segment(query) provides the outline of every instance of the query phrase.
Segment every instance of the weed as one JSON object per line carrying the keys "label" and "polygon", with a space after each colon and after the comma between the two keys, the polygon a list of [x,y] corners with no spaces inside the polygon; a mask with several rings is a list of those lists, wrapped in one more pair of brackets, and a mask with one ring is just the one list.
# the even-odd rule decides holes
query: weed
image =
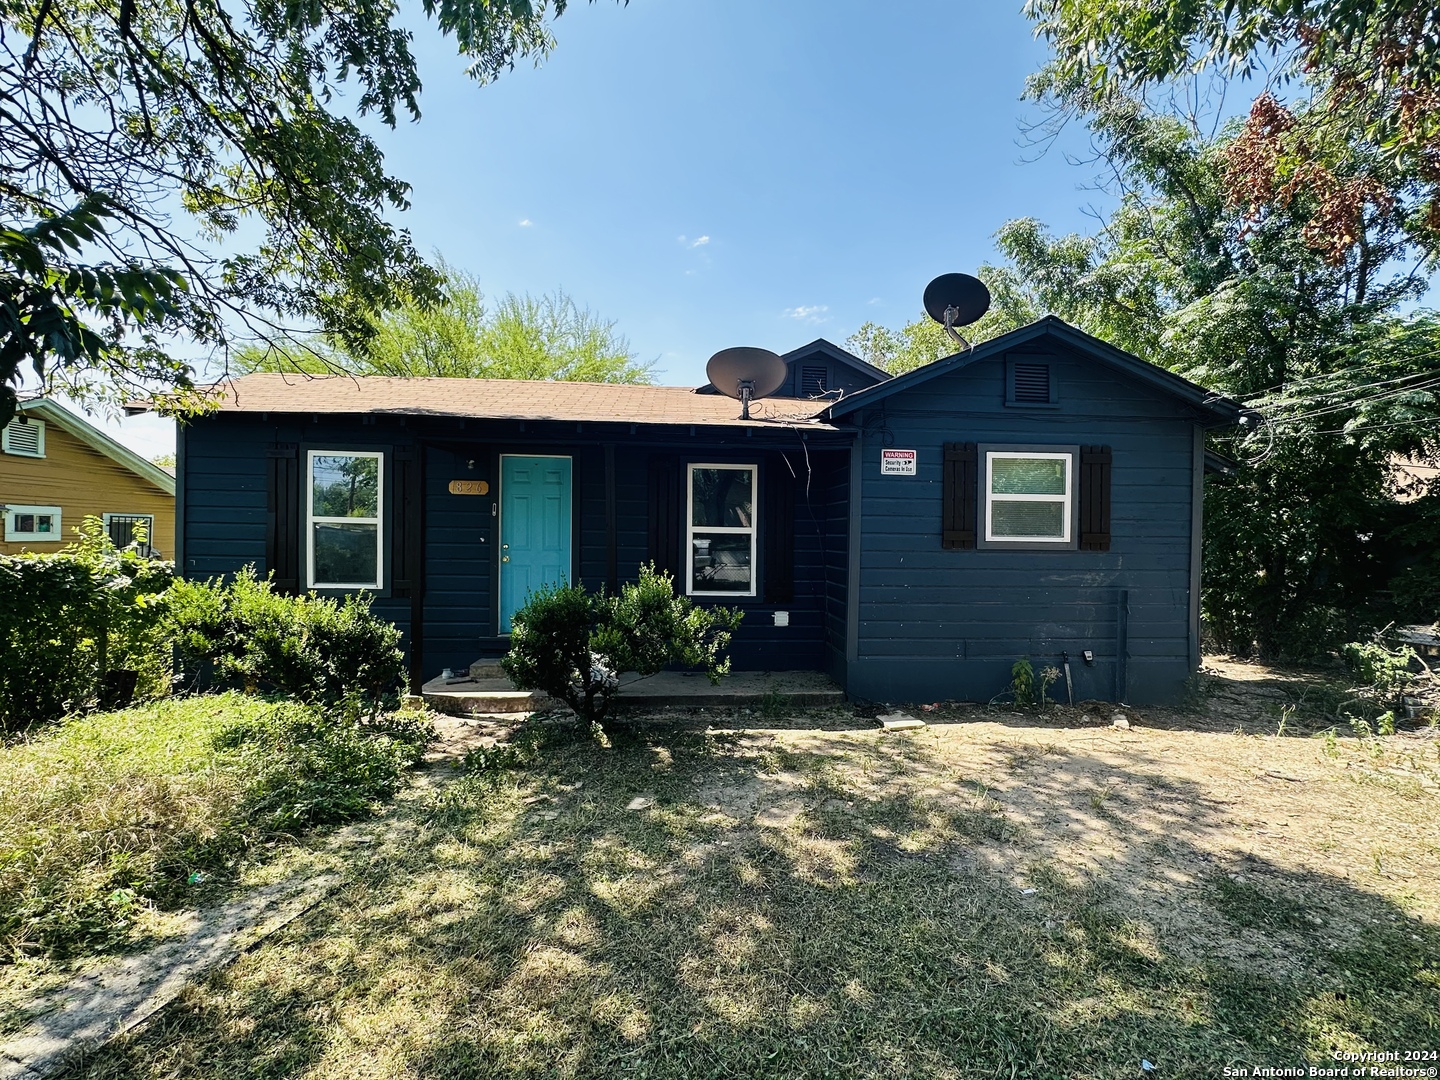
{"label": "weed", "polygon": [[413,715],[369,726],[334,720],[309,708],[230,693],[164,701],[129,710],[73,718],[35,739],[0,749],[0,853],[0,961],[35,952],[56,955],[114,944],[133,934],[145,907],[193,902],[198,883],[232,878],[238,861],[265,835],[356,817],[396,789],[403,769],[417,758],[430,734],[427,723]]}
{"label": "weed", "polygon": [[775,723],[785,718],[788,711],[788,700],[784,694],[775,687],[768,687],[762,698],[760,706],[760,712],[763,719],[768,723]]}
{"label": "weed", "polygon": [[1046,667],[1037,675],[1033,665],[1028,657],[1021,657],[1012,667],[1012,679],[1009,691],[1013,696],[1016,704],[1022,706],[1044,706],[1047,702],[1047,690],[1060,676],[1059,670],[1053,667]]}

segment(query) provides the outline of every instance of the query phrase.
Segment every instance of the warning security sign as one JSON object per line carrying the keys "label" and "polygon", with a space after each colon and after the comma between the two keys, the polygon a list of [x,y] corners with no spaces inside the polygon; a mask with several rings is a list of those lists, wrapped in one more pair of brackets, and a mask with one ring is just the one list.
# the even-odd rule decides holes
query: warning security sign
{"label": "warning security sign", "polygon": [[895,449],[881,448],[881,475],[902,475],[915,476],[917,471],[917,451],[910,449]]}

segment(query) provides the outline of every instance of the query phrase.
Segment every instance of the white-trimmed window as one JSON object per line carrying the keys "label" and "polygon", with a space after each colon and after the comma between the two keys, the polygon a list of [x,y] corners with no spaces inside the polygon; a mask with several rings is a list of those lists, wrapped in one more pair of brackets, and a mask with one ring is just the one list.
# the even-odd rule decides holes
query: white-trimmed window
{"label": "white-trimmed window", "polygon": [[746,465],[697,463],[688,465],[687,496],[687,594],[702,596],[752,597],[756,595],[756,548],[757,466]]}
{"label": "white-trimmed window", "polygon": [[382,588],[382,553],[383,454],[379,452],[313,450],[307,451],[307,520],[306,539],[307,587],[325,588],[376,589]]}
{"label": "white-trimmed window", "polygon": [[45,457],[45,422],[34,418],[17,416],[0,431],[0,451],[17,456]]}
{"label": "white-trimmed window", "polygon": [[984,487],[984,538],[989,543],[1068,544],[1072,543],[1075,497],[1074,456],[1071,452],[991,451],[985,453]]}
{"label": "white-trimmed window", "polygon": [[59,542],[63,539],[61,507],[56,506],[10,505],[5,506],[5,541],[10,542]]}

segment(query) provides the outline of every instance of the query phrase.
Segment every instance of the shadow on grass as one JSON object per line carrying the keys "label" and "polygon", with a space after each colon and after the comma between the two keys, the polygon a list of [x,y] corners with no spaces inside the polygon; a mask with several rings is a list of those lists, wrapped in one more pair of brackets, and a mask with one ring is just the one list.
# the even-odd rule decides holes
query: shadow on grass
{"label": "shadow on grass", "polygon": [[[787,747],[751,735],[642,728],[606,750],[553,737],[530,759],[500,762],[447,788],[422,810],[427,823],[408,850],[374,856],[343,895],[184,997],[143,1034],[100,1055],[77,1073],[92,1077],[397,1075],[429,1078],[563,1076],[930,1076],[1095,1077],[1138,1073],[1143,1058],[1175,1076],[1220,1075],[1223,1067],[1324,1064],[1332,1051],[1433,1047],[1440,1008],[1440,933],[1348,882],[1201,847],[1202,835],[1220,823],[1224,808],[1138,751],[1095,765],[1121,780],[1109,790],[1067,780],[1082,762],[1026,770],[1025,784],[997,796],[956,771],[919,741],[838,734]],[[1087,831],[1107,837],[1107,870],[1091,874],[1056,859],[1050,837]]]}

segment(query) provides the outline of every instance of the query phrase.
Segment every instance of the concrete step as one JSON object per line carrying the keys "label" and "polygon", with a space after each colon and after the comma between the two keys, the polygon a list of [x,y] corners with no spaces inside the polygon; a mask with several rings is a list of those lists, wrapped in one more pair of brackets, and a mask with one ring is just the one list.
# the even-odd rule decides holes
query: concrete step
{"label": "concrete step", "polygon": [[490,714],[508,714],[532,712],[550,699],[543,691],[519,691],[505,678],[457,678],[447,679],[440,677],[429,681],[422,688],[421,696],[427,705],[439,712],[457,716],[472,716]]}
{"label": "concrete step", "polygon": [[505,676],[498,657],[477,659],[469,666],[469,673],[472,678],[479,679],[503,679]]}

